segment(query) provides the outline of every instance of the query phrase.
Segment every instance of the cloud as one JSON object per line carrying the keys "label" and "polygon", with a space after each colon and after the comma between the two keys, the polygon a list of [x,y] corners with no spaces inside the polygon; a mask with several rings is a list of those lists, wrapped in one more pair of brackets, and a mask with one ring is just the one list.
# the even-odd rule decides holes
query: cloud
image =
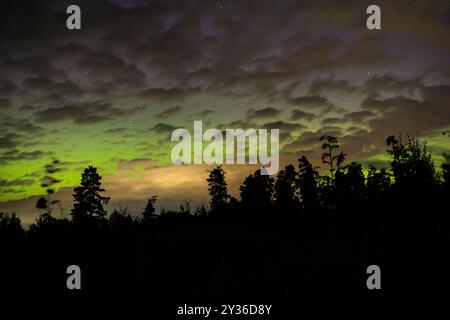
{"label": "cloud", "polygon": [[385,99],[381,98],[377,95],[369,95],[361,104],[362,108],[365,109],[375,111],[381,113],[385,113],[390,111],[396,108],[413,108],[414,106],[418,106],[422,104],[422,101],[403,96],[397,96]]}
{"label": "cloud", "polygon": [[299,107],[303,107],[308,109],[321,108],[327,110],[331,110],[335,108],[335,105],[328,100],[327,98],[317,95],[313,95],[311,96],[303,96],[291,98],[287,101],[292,105],[294,105]]}
{"label": "cloud", "polygon": [[163,119],[173,116],[179,113],[182,109],[182,107],[180,106],[173,106],[155,115],[156,118]]}
{"label": "cloud", "polygon": [[18,145],[18,141],[19,137],[17,134],[9,132],[0,137],[0,149],[8,149],[16,147]]}
{"label": "cloud", "polygon": [[0,79],[0,96],[12,94],[14,91],[16,87],[14,83],[13,82],[6,79]]}
{"label": "cloud", "polygon": [[118,128],[113,128],[105,130],[104,132],[108,134],[123,134],[130,128],[125,127],[122,127]]}
{"label": "cloud", "polygon": [[305,120],[310,121],[314,119],[315,115],[315,114],[308,112],[303,111],[298,109],[294,109],[291,114],[290,119],[291,120]]}
{"label": "cloud", "polygon": [[18,109],[19,112],[26,112],[33,111],[39,109],[39,106],[32,105],[28,104],[23,104],[25,105],[21,105]]}
{"label": "cloud", "polygon": [[45,153],[41,151],[22,151],[22,152],[16,149],[12,149],[0,154],[0,163],[3,163],[11,161],[26,160],[32,160],[37,159],[42,157],[46,154]]}
{"label": "cloud", "polygon": [[173,131],[177,128],[173,126],[165,123],[157,123],[157,124],[153,126],[150,130],[151,131],[160,134],[165,134],[173,132]]}
{"label": "cloud", "polygon": [[357,87],[353,85],[347,80],[335,80],[329,77],[329,79],[313,81],[310,86],[310,92],[313,94],[321,94],[336,91],[345,93],[349,94],[353,93],[357,91]]}
{"label": "cloud", "polygon": [[367,79],[363,87],[366,92],[384,92],[393,93],[398,95],[402,93],[404,94],[413,95],[415,91],[419,90],[423,86],[422,81],[422,77],[412,79],[408,79],[404,80],[398,78],[391,75],[385,74],[387,75],[377,76]]}
{"label": "cloud", "polygon": [[361,111],[351,112],[344,115],[343,117],[346,121],[347,120],[358,123],[364,122],[371,118],[372,118],[376,115],[374,113],[368,110],[363,110]]}
{"label": "cloud", "polygon": [[9,129],[15,131],[13,132],[18,132],[31,134],[36,135],[41,133],[44,131],[42,127],[35,125],[34,123],[27,119],[10,119],[5,121],[1,122],[1,127]]}
{"label": "cloud", "polygon": [[306,127],[300,124],[284,122],[285,121],[273,121],[275,122],[270,122],[263,125],[263,128],[272,129],[279,129],[283,131],[290,132],[298,130],[303,129]]}
{"label": "cloud", "polygon": [[400,96],[384,99],[380,98],[376,99],[367,98],[363,103],[363,107],[369,110],[374,110],[382,113],[382,116],[371,120],[368,123],[374,130],[393,133],[402,132],[412,134],[419,132],[424,133],[429,131],[445,129],[450,126],[450,109],[447,102],[450,101],[450,86],[440,85],[436,86],[426,86],[421,89],[422,100],[418,100]]}
{"label": "cloud", "polygon": [[169,100],[181,100],[186,97],[193,94],[198,90],[195,89],[189,90],[174,88],[167,89],[161,88],[149,88],[140,92],[140,97],[149,99],[153,99],[157,101],[162,102]]}
{"label": "cloud", "polygon": [[[0,107],[3,100],[0,134],[1,162],[47,157],[49,145],[69,156],[80,160],[87,152],[67,143],[65,133],[72,132],[82,138],[84,133],[96,130],[93,146],[97,138],[117,152],[141,152],[132,148],[121,148],[127,141],[140,145],[149,126],[154,134],[168,134],[176,128],[166,122],[169,117],[186,113],[187,120],[207,118],[208,122],[220,128],[237,128],[278,127],[283,130],[283,153],[303,152],[320,157],[320,136],[327,133],[338,136],[345,151],[360,159],[383,151],[385,136],[399,132],[432,132],[449,127],[450,44],[442,39],[448,39],[448,0],[416,1],[405,6],[404,2],[379,0],[383,13],[383,32],[368,32],[365,25],[367,3],[355,0],[346,1],[344,11],[339,1],[266,1],[260,2],[226,1],[219,6],[214,2],[194,0],[174,3],[161,0],[111,1],[81,1],[82,10],[87,13],[82,32],[67,33],[64,23],[66,1],[49,0],[44,3],[13,1],[0,14],[0,27],[2,31],[0,70]],[[171,167],[157,172],[160,186],[177,173],[180,167]],[[145,123],[155,112],[158,123]],[[16,173],[19,180],[26,168],[19,166]],[[133,141],[117,138],[124,134],[133,135]],[[124,120],[133,120],[133,129],[123,124]],[[162,155],[164,151],[159,149],[148,155]],[[53,132],[51,143],[43,134]],[[116,194],[119,198],[121,189],[118,185]],[[135,109],[144,104],[149,108]],[[130,166],[142,164],[136,160]],[[141,154],[132,154],[138,160]]]}
{"label": "cloud", "polygon": [[77,85],[69,81],[57,82],[49,79],[43,78],[26,78],[22,84],[22,88],[28,90],[33,90],[48,94],[48,97],[54,97],[56,94],[60,96],[71,97],[78,97],[82,95],[82,89]]}
{"label": "cloud", "polygon": [[70,120],[78,124],[87,124],[100,122],[109,120],[132,113],[133,112],[113,107],[112,103],[104,101],[92,101],[90,102],[81,102],[69,104],[61,107],[52,107],[34,112],[34,116],[37,121],[46,122],[53,122]]}
{"label": "cloud", "polygon": [[324,125],[330,125],[339,124],[346,120],[336,117],[329,117],[331,118],[326,118],[322,120],[321,124]]}
{"label": "cloud", "polygon": [[0,179],[0,187],[4,187],[19,186],[28,186],[34,183],[34,180],[28,179],[24,179],[6,180]]}
{"label": "cloud", "polygon": [[212,110],[206,109],[208,110],[204,110],[199,112],[192,115],[192,117],[197,118],[202,118],[209,117],[216,113],[214,110]]}
{"label": "cloud", "polygon": [[4,98],[0,98],[0,109],[5,108],[7,108],[11,106],[11,103],[9,99]]}
{"label": "cloud", "polygon": [[278,109],[270,107],[266,107],[268,108],[259,109],[251,108],[246,111],[246,115],[247,119],[252,119],[269,118],[276,117],[280,115],[282,111]]}

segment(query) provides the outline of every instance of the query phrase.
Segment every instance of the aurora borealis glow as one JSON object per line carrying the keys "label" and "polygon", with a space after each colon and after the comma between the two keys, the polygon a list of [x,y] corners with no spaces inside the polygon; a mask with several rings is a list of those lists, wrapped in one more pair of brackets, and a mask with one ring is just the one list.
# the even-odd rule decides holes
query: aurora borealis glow
{"label": "aurora borealis glow", "polygon": [[[39,184],[45,164],[59,158],[63,170],[55,175],[61,180],[55,197],[63,200],[66,215],[70,209],[72,188],[79,183],[81,171],[89,164],[99,167],[106,191],[113,199],[112,206],[122,205],[140,211],[147,197],[158,193],[162,206],[173,206],[187,199],[194,205],[208,202],[205,180],[208,166],[175,166],[170,163],[170,133],[177,127],[192,127],[193,120],[201,120],[212,128],[280,128],[281,164],[294,163],[300,154],[306,154],[315,164],[320,165],[320,136],[324,134],[336,135],[349,159],[381,166],[385,160],[385,136],[400,133],[425,137],[436,161],[441,161],[443,152],[450,149],[450,139],[441,133],[450,128],[450,6],[448,1],[376,1],[382,10],[382,30],[369,31],[365,26],[367,2],[363,1],[313,1],[52,1],[11,1],[2,5],[0,35],[0,210],[17,211],[25,223],[31,222],[40,212],[33,207],[36,197],[45,191]],[[82,30],[70,31],[65,28],[65,8],[70,4],[78,4],[82,11]],[[244,176],[255,168],[250,166],[226,166],[232,193],[236,192]]]}

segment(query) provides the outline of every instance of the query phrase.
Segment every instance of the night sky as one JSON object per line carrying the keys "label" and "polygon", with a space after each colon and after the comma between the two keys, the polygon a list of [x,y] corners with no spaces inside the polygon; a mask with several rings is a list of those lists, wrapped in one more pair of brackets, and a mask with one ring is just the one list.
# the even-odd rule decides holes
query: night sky
{"label": "night sky", "polygon": [[[123,206],[137,212],[143,209],[146,198],[157,193],[161,206],[171,208],[186,200],[194,206],[208,202],[206,179],[210,167],[205,165],[172,165],[170,133],[177,127],[192,128],[193,120],[202,120],[207,128],[280,128],[281,164],[295,163],[299,155],[307,155],[315,165],[321,166],[319,137],[325,134],[337,136],[349,160],[380,166],[386,165],[385,142],[387,136],[400,133],[425,137],[437,163],[442,160],[442,153],[450,149],[450,139],[441,133],[450,129],[450,4],[448,0],[406,1],[147,1],[142,0],[104,1],[15,1],[2,1],[0,17],[0,210],[16,211],[24,223],[31,223],[40,212],[34,206],[37,196],[45,192],[40,183],[45,165],[55,159],[60,159],[62,170],[54,175],[60,180],[55,198],[63,201],[64,215],[69,216],[73,186],[78,186],[82,169],[91,164],[99,168],[107,194],[112,197],[111,207]],[[231,192],[235,195],[244,177],[256,168],[248,166],[224,166],[228,173]],[[66,28],[66,7],[71,4],[80,5],[82,14],[82,29],[71,31]],[[366,8],[370,3],[381,6],[381,30],[367,30],[366,25]]]}

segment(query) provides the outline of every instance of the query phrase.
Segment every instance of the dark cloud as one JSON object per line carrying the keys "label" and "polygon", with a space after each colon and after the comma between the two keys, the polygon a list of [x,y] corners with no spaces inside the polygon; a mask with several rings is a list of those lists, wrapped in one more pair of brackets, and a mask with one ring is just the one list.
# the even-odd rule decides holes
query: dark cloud
{"label": "dark cloud", "polygon": [[219,128],[224,130],[227,129],[238,129],[238,128],[242,129],[246,129],[258,127],[258,126],[251,122],[246,119],[241,119],[239,120],[231,121],[231,122],[223,124],[219,124],[218,127]]}
{"label": "dark cloud", "polygon": [[341,127],[334,125],[324,125],[326,126],[322,126],[320,130],[317,132],[320,132],[321,136],[326,135],[334,136],[339,138],[343,136],[343,130]]}
{"label": "dark cloud", "polygon": [[291,114],[291,115],[290,119],[295,121],[296,120],[305,120],[310,121],[314,119],[315,118],[315,114],[308,112],[303,111],[298,109],[294,109]]}
{"label": "dark cloud", "polygon": [[18,109],[19,112],[26,112],[33,111],[39,109],[39,107],[37,106],[32,105],[28,104],[25,104],[21,106]]}
{"label": "dark cloud", "polygon": [[0,96],[7,95],[8,95],[14,92],[16,86],[15,85],[13,82],[5,79],[0,79]]}
{"label": "dark cloud", "polygon": [[374,113],[368,110],[363,110],[361,111],[351,112],[344,115],[343,117],[346,121],[347,120],[358,123],[364,122],[371,118],[372,118],[376,115]]}
{"label": "dark cloud", "polygon": [[15,132],[27,133],[35,135],[42,133],[44,131],[42,127],[36,125],[29,120],[27,119],[9,119],[2,122],[1,123],[2,127],[5,128],[9,129]]}
{"label": "dark cloud", "polygon": [[198,90],[194,89],[192,90],[188,90],[173,88],[168,89],[160,88],[150,88],[145,90],[140,93],[140,97],[149,99],[153,99],[160,102],[170,100],[181,100],[186,97],[193,94]]}
{"label": "dark cloud", "polygon": [[17,134],[10,132],[0,136],[0,149],[7,149],[16,147],[18,145],[18,141],[20,137]]}
{"label": "dark cloud", "polygon": [[437,86],[426,86],[421,89],[422,100],[417,100],[400,96],[391,98],[368,100],[364,101],[363,106],[368,109],[383,112],[382,116],[369,121],[369,124],[374,130],[382,132],[402,132],[412,134],[419,132],[424,133],[434,130],[447,129],[450,125],[450,110],[449,106],[450,96],[450,86],[439,85]]}
{"label": "dark cloud", "polygon": [[359,136],[363,136],[367,137],[370,133],[368,130],[359,128],[357,127],[352,127],[354,126],[347,128],[346,131],[347,134],[353,136],[351,135]]}
{"label": "dark cloud", "polygon": [[[0,65],[9,79],[23,79],[21,86],[50,90],[49,95],[57,93],[62,89],[66,95],[82,92],[120,94],[165,100],[178,100],[197,93],[248,95],[270,99],[280,99],[280,85],[304,81],[307,76],[323,74],[322,79],[312,79],[310,88],[312,96],[334,89],[349,93],[356,91],[357,85],[329,74],[351,71],[365,71],[369,68],[390,68],[406,55],[396,46],[407,44],[407,56],[412,56],[422,48],[434,48],[448,33],[447,13],[449,5],[443,0],[432,1],[428,4],[414,4],[414,10],[403,11],[404,3],[383,1],[379,3],[383,10],[383,27],[390,32],[368,32],[365,27],[365,9],[368,5],[357,0],[346,1],[344,11],[341,4],[323,1],[311,2],[285,1],[281,4],[275,1],[243,3],[239,1],[229,1],[223,4],[194,1],[183,3],[172,3],[164,1],[136,1],[133,6],[123,6],[122,2],[106,1],[79,1],[85,13],[83,32],[69,33],[65,28],[65,7],[70,2],[50,0],[44,6],[35,2],[27,5],[11,4],[7,12],[20,12],[21,19],[15,19],[15,14],[2,14],[2,25],[5,40],[0,43],[1,50],[6,56]],[[0,91],[12,92],[15,85],[8,79],[8,84],[0,84]],[[448,60],[444,53],[433,62]],[[449,45],[441,44],[448,51]]]}
{"label": "dark cloud", "polygon": [[17,189],[15,188],[0,188],[0,193],[5,194],[19,194],[24,192],[27,190],[24,188]]}
{"label": "dark cloud", "polygon": [[326,118],[322,120],[321,124],[324,125],[333,125],[343,123],[341,122],[345,121],[344,119],[336,117],[329,117],[331,118]]}
{"label": "dark cloud", "polygon": [[2,154],[0,154],[0,163],[19,160],[32,160],[37,159],[42,157],[46,154],[45,153],[41,151],[29,151],[31,152],[25,151],[21,152],[16,149],[12,149]]}
{"label": "dark cloud", "polygon": [[322,134],[317,132],[306,131],[301,134],[301,136],[292,141],[285,146],[285,149],[290,152],[296,153],[300,151],[301,150],[314,150],[318,148],[320,144],[320,138]]}
{"label": "dark cloud", "polygon": [[125,127],[122,127],[118,128],[113,128],[105,130],[104,132],[110,134],[123,134],[130,128]]}
{"label": "dark cloud", "polygon": [[0,98],[0,109],[5,108],[7,108],[11,106],[11,103],[9,99],[5,98]]}
{"label": "dark cloud", "polygon": [[47,97],[51,100],[61,100],[61,98],[55,99],[56,96],[61,97],[68,97],[72,98],[77,97],[82,95],[82,89],[77,85],[69,81],[57,82],[44,78],[28,78],[23,81],[23,88],[27,90],[36,90],[41,92],[48,93]]}
{"label": "dark cloud", "polygon": [[317,80],[311,83],[310,87],[310,92],[313,94],[322,94],[326,92],[335,91],[343,92],[348,94],[353,93],[357,91],[357,87],[353,85],[347,80],[341,80],[327,79],[325,80]]}
{"label": "dark cloud", "polygon": [[290,123],[282,121],[273,121],[275,122],[270,122],[263,125],[264,128],[271,129],[281,129],[279,130],[291,133],[290,132],[298,130],[303,129],[306,127],[300,124]]}
{"label": "dark cloud", "polygon": [[254,119],[267,118],[276,117],[280,115],[282,111],[278,109],[270,107],[265,108],[261,109],[256,109],[252,108],[248,109],[246,113],[246,117],[249,119]]}
{"label": "dark cloud", "polygon": [[300,108],[313,109],[317,109],[322,111],[323,112],[328,112],[333,110],[337,107],[336,106],[326,98],[321,96],[315,95],[311,95],[313,96],[304,96],[292,98],[291,98],[287,101],[292,105],[298,106]]}
{"label": "dark cloud", "polygon": [[364,100],[361,105],[363,109],[367,109],[381,113],[385,113],[391,111],[392,109],[399,108],[406,109],[410,108],[414,108],[422,104],[422,101],[403,96],[397,96],[385,99],[381,98],[377,95],[371,95]]}
{"label": "dark cloud", "polygon": [[71,120],[79,124],[84,124],[95,123],[113,119],[117,117],[123,116],[131,113],[131,111],[127,111],[119,108],[114,108],[110,102],[100,101],[93,101],[89,102],[80,102],[74,103],[60,107],[52,107],[34,112],[34,116],[37,121],[46,122],[51,122]]}
{"label": "dark cloud", "polygon": [[204,110],[200,112],[193,114],[192,117],[197,118],[203,118],[212,116],[212,115],[216,113],[214,112],[216,111],[212,110],[206,109],[208,110]]}
{"label": "dark cloud", "polygon": [[177,128],[173,126],[165,123],[158,123],[149,130],[151,131],[160,134],[165,134],[173,132],[173,131]]}
{"label": "dark cloud", "polygon": [[180,106],[173,106],[155,115],[156,118],[163,119],[173,116],[179,113],[182,109],[182,107]]}
{"label": "dark cloud", "polygon": [[4,187],[19,186],[28,186],[34,183],[34,180],[28,179],[21,179],[9,180],[5,180],[1,179],[0,182],[0,187]]}
{"label": "dark cloud", "polygon": [[396,94],[405,93],[403,94],[413,95],[415,91],[420,89],[422,85],[421,81],[422,81],[421,77],[414,79],[403,80],[398,78],[391,75],[383,75],[370,78],[365,83],[363,87],[368,92],[388,92]]}
{"label": "dark cloud", "polygon": [[[146,117],[156,113],[161,122],[147,124],[153,134],[168,134],[176,128],[168,123],[168,118],[184,112],[188,120],[204,118],[219,128],[281,128],[286,148],[283,152],[303,152],[320,157],[320,135],[329,134],[339,137],[343,150],[359,160],[384,151],[385,136],[399,132],[434,132],[449,128],[450,42],[446,41],[449,29],[448,0],[415,1],[411,2],[381,0],[377,3],[382,9],[382,31],[368,31],[365,26],[367,2],[358,0],[340,1],[216,1],[114,0],[103,1],[77,0],[83,11],[82,29],[79,33],[65,29],[66,8],[72,1],[48,0],[44,1],[11,1],[4,4],[0,14],[0,105],[4,104],[0,130],[0,162],[38,158],[48,155],[40,151],[32,151],[48,142],[40,136],[46,132],[56,133],[51,142],[65,143],[63,137],[57,134],[81,124],[100,126],[98,133],[115,134],[113,141],[105,137],[105,144],[124,144],[131,130],[116,120],[135,121],[134,134],[144,134],[150,130],[141,130]],[[64,146],[64,152],[69,156],[77,152],[76,146]],[[194,110],[178,109],[177,105],[194,106]],[[323,121],[317,130],[318,119]]]}

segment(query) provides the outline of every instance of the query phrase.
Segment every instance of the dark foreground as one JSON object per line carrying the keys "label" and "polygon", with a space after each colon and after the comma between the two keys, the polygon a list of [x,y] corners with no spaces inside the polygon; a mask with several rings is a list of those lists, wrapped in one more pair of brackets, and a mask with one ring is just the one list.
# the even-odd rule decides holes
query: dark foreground
{"label": "dark foreground", "polygon": [[[313,216],[286,217],[282,218],[263,217],[259,220],[181,215],[160,217],[146,223],[121,222],[120,227],[115,225],[82,227],[67,223],[48,224],[27,234],[2,234],[3,238],[8,237],[12,241],[2,242],[1,284],[0,293],[3,298],[54,298],[58,299],[87,298],[147,298],[177,301],[273,301],[299,299],[372,299],[435,298],[446,299],[450,297],[450,279],[447,275],[450,265],[448,257],[449,239],[449,221],[445,215],[428,212],[421,214],[394,212],[382,214],[367,211],[343,214],[318,213]],[[66,286],[66,267],[76,264],[81,268],[82,290],[68,290]],[[366,285],[368,265],[377,264],[381,270],[381,290],[369,290]]]}

